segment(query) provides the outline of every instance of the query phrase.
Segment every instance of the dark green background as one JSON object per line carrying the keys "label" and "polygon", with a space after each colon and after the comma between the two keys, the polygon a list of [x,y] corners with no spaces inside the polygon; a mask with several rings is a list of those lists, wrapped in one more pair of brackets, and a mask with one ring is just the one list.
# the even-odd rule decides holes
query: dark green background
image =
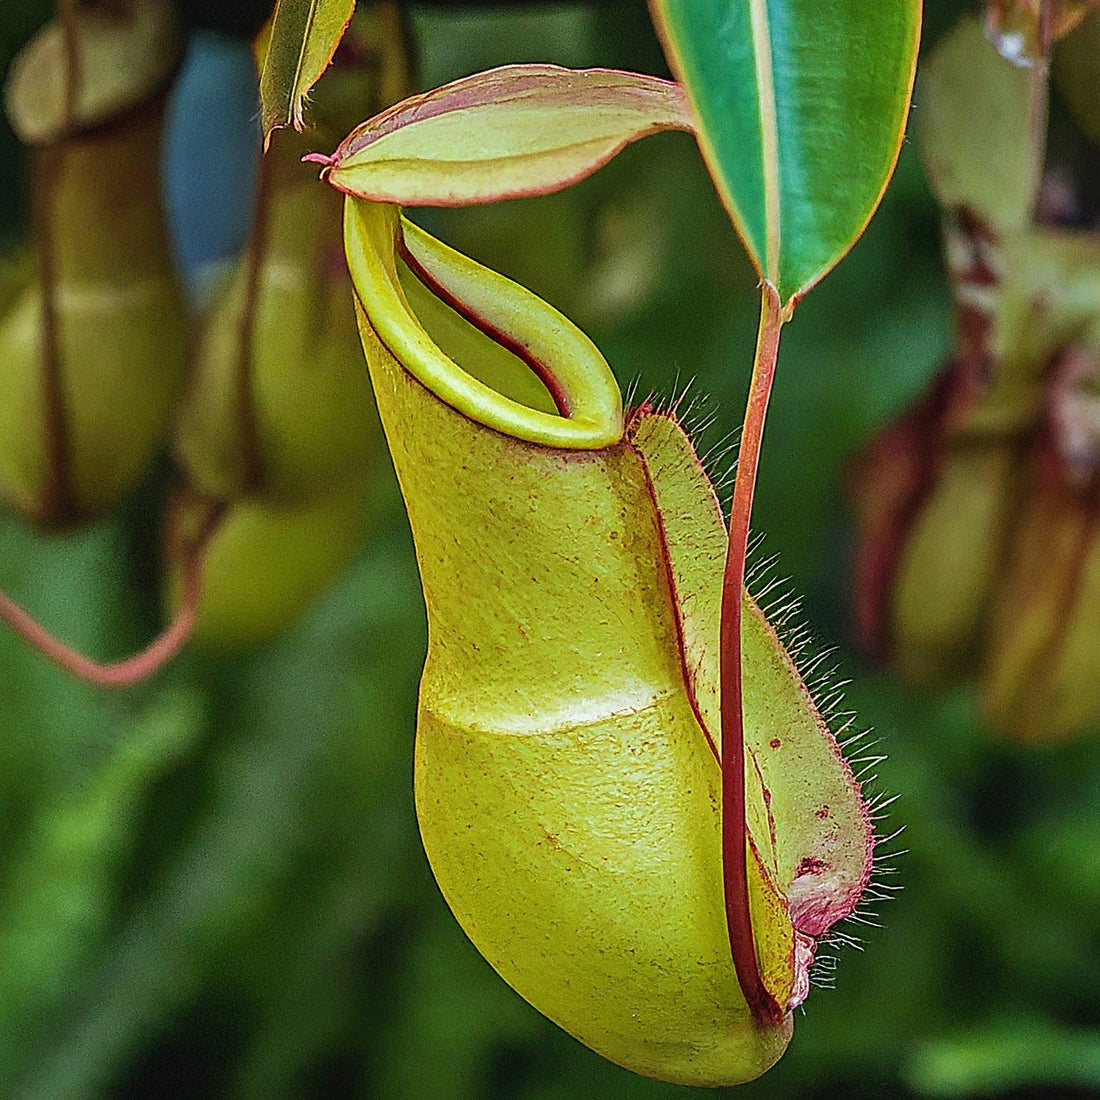
{"label": "dark green background", "polygon": [[[540,1017],[497,978],[466,941],[437,893],[418,842],[410,789],[415,695],[425,629],[411,546],[389,464],[376,469],[374,528],[358,559],[292,631],[261,652],[228,661],[186,655],[150,685],[112,696],[69,682],[6,632],[0,634],[0,1097],[450,1098],[689,1097],[689,1091],[644,1080],[606,1063]],[[975,725],[971,693],[909,692],[848,653],[846,565],[853,537],[841,496],[848,463],[876,426],[918,392],[949,346],[950,320],[938,248],[938,220],[911,144],[905,144],[895,181],[863,241],[805,302],[786,332],[764,451],[755,527],[767,533],[759,556],[776,555],[820,644],[834,647],[849,704],[886,754],[871,790],[899,795],[881,829],[893,833],[898,897],[877,909],[882,928],[849,926],[864,950],[840,949],[833,989],[812,993],[787,1056],[761,1081],[736,1092],[745,1097],[1086,1097],[1100,1094],[1100,738],[1039,750],[994,743]],[[690,383],[718,475],[729,471],[720,449],[740,420],[756,321],[754,280],[688,138],[670,134],[635,145],[610,167],[564,196],[424,218],[453,244],[523,280],[571,313],[601,345],[623,383],[670,399]],[[116,520],[67,538],[40,537],[10,518],[0,519],[0,583],[67,639],[104,658],[124,654],[156,630],[154,483]],[[592,5],[415,6],[411,12],[424,85],[505,61],[537,60],[661,70],[662,61],[640,1]],[[18,234],[20,159],[7,135],[0,156],[0,234]],[[47,13],[40,2],[5,0],[0,39],[4,62]],[[248,5],[193,6],[195,21],[249,22]],[[933,40],[959,9],[946,1],[929,6],[926,40]]]}

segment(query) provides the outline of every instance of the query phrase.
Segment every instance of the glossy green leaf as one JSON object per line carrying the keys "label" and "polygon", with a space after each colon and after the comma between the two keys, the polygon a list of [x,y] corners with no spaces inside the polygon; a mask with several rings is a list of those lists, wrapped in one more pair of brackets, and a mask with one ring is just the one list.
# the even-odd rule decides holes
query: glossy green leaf
{"label": "glossy green leaf", "polygon": [[692,130],[692,118],[680,86],[654,77],[602,69],[572,70],[550,65],[514,65],[479,73],[406,100],[369,120],[352,132],[331,157],[316,155],[310,158],[327,166],[326,177],[336,188],[365,198],[408,205],[459,205],[494,201],[561,190],[594,172],[630,142],[664,129]]}
{"label": "glossy green leaf", "polygon": [[355,0],[279,0],[273,18],[269,43],[260,80],[261,119],[266,142],[275,128],[291,125],[302,130],[304,99],[330,63],[354,11]]}
{"label": "glossy green leaf", "polygon": [[700,145],[722,199],[762,276],[776,286],[784,303],[805,292],[834,266],[857,239],[877,205],[894,167],[904,129],[918,43],[921,7],[919,0],[868,3],[864,0],[651,0],[652,10],[674,72],[684,84],[698,124]]}
{"label": "glossy green leaf", "polygon": [[[730,955],[723,901],[715,683],[725,532],[717,499],[684,432],[669,415],[640,409],[623,426],[608,366],[593,348],[581,372],[556,335],[562,320],[549,307],[401,220],[397,207],[348,199],[345,232],[367,360],[416,543],[429,620],[429,649],[421,686],[415,780],[421,836],[440,887],[467,934],[501,975],[539,1010],[606,1057],[643,1074],[696,1085],[731,1084],[758,1076],[780,1056],[791,1034],[792,1008],[804,998],[814,938],[852,910],[867,880],[871,847],[869,820],[855,781],[782,645],[751,597],[745,603],[749,897],[763,981],[785,1012],[775,1024],[759,1024],[741,992]],[[495,390],[519,393],[516,371],[534,370],[562,412],[536,410]],[[454,358],[433,349],[437,314],[413,308],[432,293],[467,320],[465,338],[453,322],[442,331]],[[514,354],[482,359],[487,336]],[[419,293],[396,293],[413,278],[423,283]]]}

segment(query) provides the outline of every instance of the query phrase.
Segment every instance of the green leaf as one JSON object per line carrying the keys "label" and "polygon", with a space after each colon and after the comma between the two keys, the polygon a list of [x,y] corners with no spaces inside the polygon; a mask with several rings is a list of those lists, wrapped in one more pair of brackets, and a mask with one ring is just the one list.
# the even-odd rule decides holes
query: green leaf
{"label": "green leaf", "polygon": [[693,124],[683,90],[675,83],[648,76],[602,69],[572,70],[550,65],[513,65],[479,73],[406,100],[371,119],[353,131],[330,158],[316,154],[308,159],[327,165],[326,178],[337,188],[360,197],[406,205],[459,205],[490,202],[560,190],[590,175],[632,141],[665,129],[692,130]]}
{"label": "green leaf", "polygon": [[303,105],[305,97],[330,63],[354,11],[355,0],[279,0],[273,18],[269,44],[260,80],[261,114],[265,145],[274,129],[291,124],[300,131],[303,127]]}
{"label": "green leaf", "polygon": [[674,72],[684,84],[698,125],[700,146],[727,209],[762,276],[775,285],[784,304],[804,293],[833,267],[857,239],[878,204],[893,169],[904,128],[915,63],[921,16],[920,0],[868,3],[864,0],[651,0],[653,15]]}

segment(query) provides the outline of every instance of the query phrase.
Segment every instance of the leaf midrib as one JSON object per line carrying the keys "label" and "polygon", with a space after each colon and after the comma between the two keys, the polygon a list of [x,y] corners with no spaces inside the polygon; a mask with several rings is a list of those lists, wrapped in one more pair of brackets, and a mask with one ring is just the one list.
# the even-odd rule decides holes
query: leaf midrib
{"label": "leaf midrib", "polygon": [[310,0],[304,25],[301,45],[298,51],[288,110],[288,114],[292,120],[298,120],[299,112],[299,105],[304,96],[299,91],[302,79],[302,74],[310,36],[319,6],[320,0]]}
{"label": "leaf midrib", "polygon": [[771,40],[768,17],[767,0],[750,0],[750,15],[752,31],[752,42],[758,89],[757,99],[760,113],[761,155],[765,205],[765,243],[764,272],[767,279],[777,286],[779,281],[780,234],[780,200],[777,116]]}

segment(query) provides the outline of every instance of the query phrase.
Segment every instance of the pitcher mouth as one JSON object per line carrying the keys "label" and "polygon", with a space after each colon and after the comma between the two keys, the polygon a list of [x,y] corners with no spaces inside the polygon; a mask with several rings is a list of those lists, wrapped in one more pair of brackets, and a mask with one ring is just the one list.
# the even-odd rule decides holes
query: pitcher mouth
{"label": "pitcher mouth", "polygon": [[[345,205],[345,244],[355,292],[372,328],[397,361],[430,391],[465,417],[526,442],[574,450],[601,449],[619,442],[625,433],[621,393],[608,364],[591,340],[559,312],[526,289],[442,244],[402,216],[398,207],[348,196]],[[476,378],[441,350],[401,289],[398,259],[434,294],[492,340],[517,357],[538,377],[552,398],[558,413],[546,412],[512,399]]]}

